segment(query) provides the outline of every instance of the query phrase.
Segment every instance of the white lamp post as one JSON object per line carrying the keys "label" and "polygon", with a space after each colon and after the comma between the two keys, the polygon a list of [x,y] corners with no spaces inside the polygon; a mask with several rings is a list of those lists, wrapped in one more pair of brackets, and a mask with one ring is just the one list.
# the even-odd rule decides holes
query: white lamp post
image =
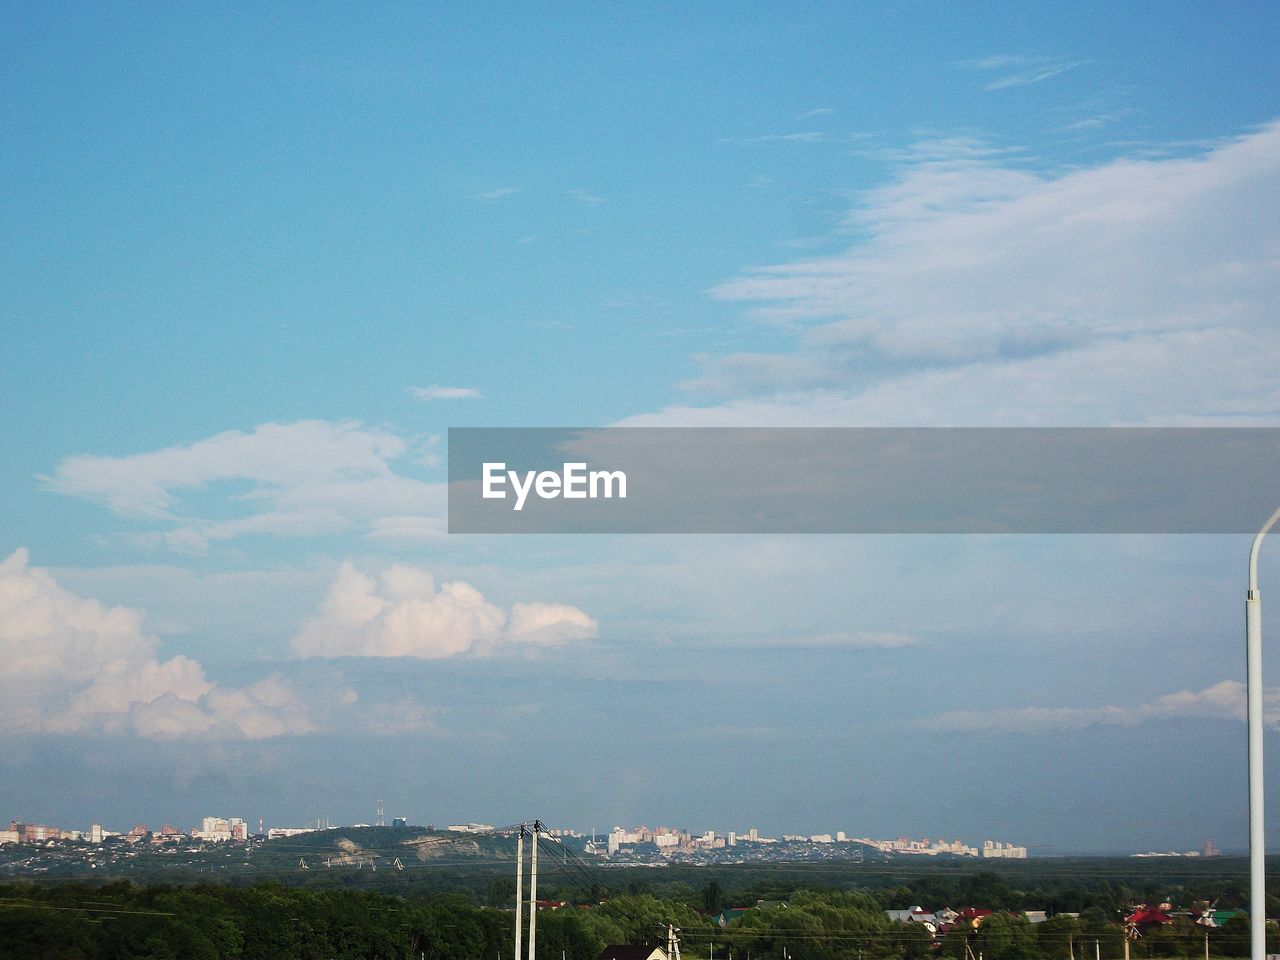
{"label": "white lamp post", "polygon": [[1250,932],[1252,960],[1266,960],[1265,933],[1265,857],[1263,767],[1263,698],[1261,656],[1261,603],[1258,588],[1257,565],[1259,551],[1263,538],[1280,520],[1280,509],[1277,509],[1253,539],[1249,561],[1249,586],[1246,601],[1247,694],[1250,875]]}

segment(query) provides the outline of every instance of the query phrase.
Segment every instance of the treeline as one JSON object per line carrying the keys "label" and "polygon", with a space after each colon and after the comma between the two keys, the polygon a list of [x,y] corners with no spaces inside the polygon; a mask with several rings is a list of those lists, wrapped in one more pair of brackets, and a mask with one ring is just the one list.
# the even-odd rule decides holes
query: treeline
{"label": "treeline", "polygon": [[[77,883],[52,885],[20,884],[0,885],[0,955],[9,960],[309,960],[512,960],[515,918],[511,910],[483,907],[460,895],[404,897],[365,891],[297,889],[270,883],[252,887],[207,886],[139,886],[119,881],[100,886]],[[618,897],[590,909],[570,908],[539,912],[537,930],[538,954],[557,960],[594,960],[607,943],[650,942],[671,922],[695,934],[711,932],[711,922],[684,905],[643,895]]]}
{"label": "treeline", "polygon": [[[928,884],[887,883],[878,889],[799,889],[776,877],[730,889],[711,878],[699,888],[680,880],[631,881],[628,893],[606,895],[598,890],[561,909],[538,911],[538,955],[545,960],[593,960],[610,943],[662,943],[668,923],[679,927],[685,960],[918,960],[937,955],[953,960],[1120,960],[1125,954],[1120,909],[1142,895],[1110,879],[1059,877],[1056,889],[1020,889],[999,873],[930,878]],[[0,955],[9,960],[438,960],[513,960],[512,878],[494,878],[483,894],[394,894],[360,889],[310,889],[267,883],[254,886],[59,883],[0,884]],[[975,929],[954,929],[935,947],[924,925],[893,923],[884,911],[916,905],[982,906],[998,911]],[[1182,917],[1129,943],[1131,959],[1204,956],[1206,931]],[[1248,922],[1237,916],[1220,928],[1207,931],[1209,953],[1213,958],[1248,957]],[[1144,899],[1188,903],[1203,892],[1167,885]],[[1058,910],[1047,922],[1032,924],[1018,910]],[[722,909],[751,907],[722,927],[715,922]],[[1239,889],[1222,894],[1239,900]],[[1280,952],[1280,937],[1268,950]]]}

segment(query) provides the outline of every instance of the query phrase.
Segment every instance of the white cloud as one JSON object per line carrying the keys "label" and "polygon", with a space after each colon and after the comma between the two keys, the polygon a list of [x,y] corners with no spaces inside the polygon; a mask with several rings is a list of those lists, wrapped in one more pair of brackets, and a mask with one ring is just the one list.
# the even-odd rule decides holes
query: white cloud
{"label": "white cloud", "polygon": [[793,352],[705,357],[704,375],[688,387],[724,398],[715,406],[682,405],[625,421],[630,425],[1071,425],[1274,422],[1280,407],[1280,336],[1272,316],[1280,280],[1280,126],[1276,124],[1188,156],[1118,161],[1053,174],[1035,173],[972,141],[934,141],[908,153],[895,181],[865,195],[846,221],[863,239],[841,255],[755,268],[711,291],[719,299],[750,303],[757,318],[795,333]]}
{"label": "white cloud", "polygon": [[598,622],[579,609],[563,604],[534,602],[530,603],[515,603],[512,607],[510,619],[503,637],[506,642],[539,645],[557,645],[570,640],[594,639],[598,637]]}
{"label": "white cloud", "polygon": [[410,387],[409,390],[412,395],[424,401],[447,399],[474,399],[482,397],[482,393],[477,388],[434,385],[424,387]]}
{"label": "white cloud", "polygon": [[855,649],[896,649],[917,645],[917,638],[900,632],[854,630],[820,634],[810,638],[805,643],[810,646],[833,647]]}
{"label": "white cloud", "polygon": [[1052,78],[1089,62],[1085,60],[1072,61],[1060,58],[1023,55],[994,55],[987,57],[961,61],[957,64],[967,69],[982,71],[1012,71],[986,84],[984,90],[995,91],[1039,83]]}
{"label": "white cloud", "polygon": [[[413,451],[416,442],[354,422],[311,421],[261,424],[251,432],[228,431],[197,442],[145,453],[120,456],[74,455],[59,462],[52,476],[40,478],[50,490],[101,502],[118,515],[157,522],[163,527],[143,536],[144,542],[161,543],[181,552],[201,553],[212,543],[252,534],[301,537],[340,533],[390,517],[441,517],[444,512],[444,484],[431,484],[397,473],[392,464]],[[228,487],[220,513],[236,512],[238,516],[202,516],[184,505],[184,500],[202,492]]]}
{"label": "white cloud", "polygon": [[405,516],[392,516],[373,519],[370,523],[367,537],[373,540],[411,542],[440,541],[448,536],[446,519],[441,517]]}
{"label": "white cloud", "polygon": [[605,199],[589,191],[575,188],[567,191],[568,196],[580,203],[586,205],[598,205],[603,203]]}
{"label": "white cloud", "polygon": [[1039,83],[1086,64],[1089,61],[1071,61],[1045,64],[1004,76],[985,85],[984,90],[991,92],[1017,87],[1027,86]]}
{"label": "white cloud", "polygon": [[734,633],[722,638],[706,641],[710,646],[740,649],[809,649],[888,650],[919,646],[919,639],[913,635],[901,632],[848,629],[808,634],[768,633],[749,634],[745,633]]}
{"label": "white cloud", "polygon": [[1024,67],[1039,59],[1025,54],[997,54],[979,58],[975,58],[958,61],[957,65],[965,68],[979,70],[991,70]]}
{"label": "white cloud", "polygon": [[1064,125],[1060,129],[1065,132],[1077,132],[1096,129],[1119,122],[1131,114],[1133,110],[1121,110],[1094,114]]}
{"label": "white cloud", "polygon": [[508,186],[490,190],[471,195],[470,199],[487,202],[491,202],[507,198],[520,192],[520,188]]}
{"label": "white cloud", "polygon": [[824,131],[814,131],[810,130],[779,134],[766,134],[752,137],[740,138],[720,137],[717,142],[724,144],[747,145],[769,143],[854,143],[868,138],[868,134],[858,134],[843,136],[834,135]]}
{"label": "white cloud", "polygon": [[[1225,680],[1197,692],[1186,690],[1162,696],[1153,701],[1129,707],[1109,706],[1086,708],[1054,707],[1031,707],[1011,709],[951,711],[922,721],[924,726],[953,732],[990,732],[1036,734],[1078,729],[1098,725],[1133,725],[1145,722],[1188,717],[1245,720],[1247,699],[1246,686],[1239,681]],[[1272,729],[1280,728],[1280,688],[1268,688],[1264,693],[1264,723]]]}
{"label": "white cloud", "polygon": [[163,661],[157,656],[160,640],[144,630],[140,612],[79,597],[59,585],[46,570],[30,567],[26,549],[17,551],[0,563],[0,727],[19,733],[129,732],[150,739],[253,739],[311,732],[314,727],[289,685],[273,677],[246,688],[225,688],[207,679],[200,663],[180,655]]}
{"label": "white cloud", "polygon": [[598,623],[576,607],[538,602],[514,604],[510,614],[486,600],[478,590],[463,582],[447,582],[437,588],[433,575],[423,569],[400,565],[384,569],[376,580],[347,563],[342,564],[318,612],[292,641],[293,652],[300,657],[336,657],[341,656],[442,658],[466,654],[485,656],[501,649],[529,649],[598,637]]}

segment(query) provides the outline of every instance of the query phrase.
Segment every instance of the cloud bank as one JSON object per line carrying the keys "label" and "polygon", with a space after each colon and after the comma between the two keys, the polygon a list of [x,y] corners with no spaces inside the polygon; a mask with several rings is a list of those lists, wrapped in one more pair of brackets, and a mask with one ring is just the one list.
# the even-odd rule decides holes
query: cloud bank
{"label": "cloud bank", "polygon": [[315,728],[288,683],[273,677],[245,688],[225,688],[206,679],[201,663],[179,655],[163,661],[157,656],[160,640],[144,631],[140,612],[79,597],[59,585],[44,569],[30,567],[27,550],[21,548],[0,563],[0,727],[11,733],[130,733],[149,739],[257,739],[312,732]]}
{"label": "cloud bank", "polygon": [[[1162,696],[1151,702],[1130,707],[1106,706],[1092,708],[1036,707],[982,711],[963,710],[944,713],[922,721],[923,726],[951,732],[981,732],[1039,734],[1078,729],[1099,725],[1134,725],[1145,722],[1191,717],[1245,721],[1247,702],[1246,686],[1239,681],[1225,680],[1197,692],[1186,690]],[[1280,729],[1280,687],[1264,690],[1264,722],[1270,729]]]}
{"label": "cloud bank", "polygon": [[625,420],[628,425],[1057,425],[1274,423],[1280,413],[1280,341],[1273,310],[1280,288],[1280,123],[1190,155],[1123,160],[1053,173],[1033,173],[1013,154],[957,139],[921,144],[908,152],[894,181],[865,195],[842,226],[860,239],[842,254],[754,268],[712,290],[715,298],[747,304],[754,318],[795,334],[796,349],[779,353],[740,353],[702,358],[703,375],[685,386],[704,400]]}
{"label": "cloud bank", "polygon": [[574,606],[539,602],[513,604],[510,614],[486,600],[478,590],[463,582],[446,582],[437,588],[434,577],[424,569],[401,565],[391,566],[374,579],[345,562],[339,569],[318,612],[292,641],[292,650],[297,657],[410,657],[429,660],[464,655],[487,656],[499,651],[556,646],[572,640],[597,639],[598,622]]}

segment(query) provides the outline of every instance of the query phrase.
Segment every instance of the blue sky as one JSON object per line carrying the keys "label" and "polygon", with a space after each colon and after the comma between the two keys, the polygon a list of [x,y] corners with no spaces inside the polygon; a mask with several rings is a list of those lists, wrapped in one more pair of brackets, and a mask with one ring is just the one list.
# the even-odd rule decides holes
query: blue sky
{"label": "blue sky", "polygon": [[[1280,95],[1269,50],[1280,16],[1269,4],[882,5],[735,6],[382,7],[5,5],[0,172],[0,419],[2,699],[0,803],[9,816],[61,822],[191,821],[217,811],[272,820],[366,819],[377,795],[418,821],[543,819],[582,827],[664,820],[699,827],[1004,838],[1066,850],[1244,844],[1238,538],[445,537],[443,435],[449,426],[682,425],[1277,425]],[[351,778],[317,772],[335,751],[352,758]]]}

